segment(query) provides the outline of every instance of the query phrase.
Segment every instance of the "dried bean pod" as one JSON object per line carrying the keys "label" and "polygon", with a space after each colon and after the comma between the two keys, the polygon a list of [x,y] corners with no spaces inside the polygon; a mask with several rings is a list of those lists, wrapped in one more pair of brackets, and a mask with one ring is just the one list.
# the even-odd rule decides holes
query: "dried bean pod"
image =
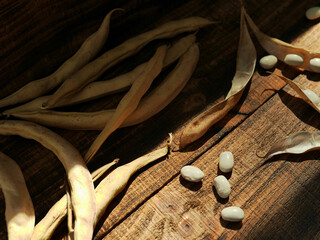
{"label": "dried bean pod", "polygon": [[64,80],[77,71],[86,64],[100,51],[107,39],[109,34],[109,27],[111,15],[116,11],[123,10],[121,9],[114,9],[106,15],[101,25],[97,31],[87,38],[78,51],[69,59],[64,63],[52,74],[44,78],[33,81],[29,83],[12,94],[3,99],[0,100],[0,108],[18,103],[27,101],[42,95],[53,89],[63,82]]}
{"label": "dried bean pod", "polygon": [[93,184],[90,174],[82,157],[78,151],[66,140],[57,134],[44,127],[31,122],[14,120],[0,120],[0,134],[5,135],[18,135],[25,138],[35,140],[45,147],[50,150],[56,155],[63,165],[66,171],[68,180],[71,190],[72,205],[73,207],[75,219],[75,239],[91,239],[93,234],[93,222],[96,211],[96,205]]}
{"label": "dried bean pod", "polygon": [[30,195],[27,188],[23,174],[20,168],[15,161],[0,151],[0,186],[4,195],[5,201],[5,214],[7,227],[8,237],[9,240],[30,240],[34,227],[35,223],[35,214],[34,209]]}
{"label": "dried bean pod", "polygon": [[141,34],[128,40],[116,47],[108,51],[95,60],[88,64],[75,74],[68,78],[46,103],[42,104],[46,108],[52,108],[56,106],[58,102],[71,95],[79,91],[89,83],[95,80],[100,76],[108,69],[127,57],[131,56],[137,52],[150,42],[157,39],[168,38],[172,37],[184,32],[194,31],[202,27],[212,24],[212,22],[206,19],[199,17],[191,17],[185,19],[169,22],[147,32]]}

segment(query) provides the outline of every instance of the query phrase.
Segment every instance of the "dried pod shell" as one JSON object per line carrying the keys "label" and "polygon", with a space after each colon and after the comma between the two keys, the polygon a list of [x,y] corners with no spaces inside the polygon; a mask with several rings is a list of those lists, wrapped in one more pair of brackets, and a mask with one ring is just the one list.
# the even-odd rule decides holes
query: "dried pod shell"
{"label": "dried pod shell", "polygon": [[292,134],[285,138],[279,141],[273,145],[266,155],[265,158],[269,158],[273,156],[286,153],[295,154],[301,154],[305,152],[313,150],[320,149],[320,132],[299,132]]}

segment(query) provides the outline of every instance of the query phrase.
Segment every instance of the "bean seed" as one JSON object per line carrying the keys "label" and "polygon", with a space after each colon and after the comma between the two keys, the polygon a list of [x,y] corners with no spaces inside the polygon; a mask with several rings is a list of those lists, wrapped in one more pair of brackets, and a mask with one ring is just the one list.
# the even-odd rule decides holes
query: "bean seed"
{"label": "bean seed", "polygon": [[297,67],[298,66],[299,66],[303,63],[304,59],[300,56],[296,54],[287,54],[284,59],[284,62],[289,65]]}
{"label": "bean seed", "polygon": [[232,152],[228,151],[225,151],[220,154],[219,164],[219,168],[222,172],[227,173],[227,172],[231,172],[234,165],[234,158]]}
{"label": "bean seed", "polygon": [[201,171],[198,167],[187,165],[188,166],[184,166],[181,170],[181,174],[183,178],[189,181],[194,182],[199,182],[203,179],[204,175],[203,171]]}
{"label": "bean seed", "polygon": [[272,69],[277,63],[278,59],[273,55],[268,55],[263,57],[262,57],[259,62],[261,67],[265,69]]}
{"label": "bean seed", "polygon": [[316,93],[309,89],[304,89],[306,90],[302,90],[307,97],[315,104],[319,104],[320,102],[320,98]]}
{"label": "bean seed", "polygon": [[315,71],[318,72],[320,72],[320,58],[312,58],[310,61],[310,68]]}
{"label": "bean seed", "polygon": [[308,9],[305,13],[306,18],[310,20],[314,20],[320,17],[320,7],[312,7]]}
{"label": "bean seed", "polygon": [[237,222],[241,221],[244,217],[244,212],[241,208],[233,206],[229,207],[224,208],[221,212],[221,215],[222,219],[231,222]]}
{"label": "bean seed", "polygon": [[214,183],[213,184],[215,187],[218,195],[222,198],[226,198],[230,195],[231,191],[231,187],[229,182],[224,175],[219,175],[214,179]]}

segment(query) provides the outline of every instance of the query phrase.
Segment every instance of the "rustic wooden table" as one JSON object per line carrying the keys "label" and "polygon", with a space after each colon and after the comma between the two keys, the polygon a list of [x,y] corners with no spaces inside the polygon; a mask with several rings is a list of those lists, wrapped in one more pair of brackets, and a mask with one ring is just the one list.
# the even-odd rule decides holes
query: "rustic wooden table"
{"label": "rustic wooden table", "polygon": [[[96,230],[95,239],[304,239],[320,239],[320,151],[315,151],[300,155],[284,155],[262,164],[262,160],[256,156],[256,152],[266,152],[275,141],[297,131],[319,131],[320,123],[319,114],[305,103],[277,77],[266,72],[257,65],[252,81],[237,106],[221,121],[214,126],[198,141],[179,152],[174,152],[167,158],[146,167],[133,176],[127,188],[112,202]],[[141,124],[117,130],[105,143],[88,167],[92,170],[119,156],[121,165],[162,146],[166,142],[169,131],[178,137],[184,125],[207,107],[221,100],[229,90],[235,69],[235,60],[239,34],[240,1],[214,1],[206,0],[122,1],[100,0],[62,1],[27,0],[9,1],[1,0],[0,5],[0,97],[4,97],[32,80],[48,75],[76,51],[87,36],[97,29],[104,15],[113,8],[122,7],[127,12],[114,14],[111,23],[110,37],[103,51],[113,47],[127,39],[170,20],[197,15],[216,21],[214,25],[200,30],[197,34],[201,55],[197,68],[187,86],[171,104],[157,115]],[[16,137],[0,137],[0,149],[18,162],[22,169],[35,207],[37,221],[42,218],[52,205],[63,195],[64,169],[54,155],[36,142]],[[245,5],[248,12],[260,28],[269,35],[314,51],[320,51],[320,26],[317,20],[309,21],[304,16],[305,10],[318,4],[315,0],[296,1],[246,0]],[[233,151],[235,158],[235,167],[229,178],[233,191],[227,200],[219,199],[213,187],[213,179],[219,174],[217,166],[219,153],[226,150]],[[320,94],[319,74],[300,72],[281,63],[274,72],[285,75]],[[99,131],[72,131],[52,129],[67,139],[84,154]],[[160,41],[156,41],[144,48],[142,52],[126,60],[106,73],[101,79],[105,79],[131,69],[150,55]],[[179,171],[186,163],[198,166],[204,171],[205,177],[201,184],[191,184],[181,179]],[[115,106],[123,94],[116,94],[77,107],[76,110],[91,111]],[[232,204],[244,209],[245,217],[241,223],[227,223],[220,218],[221,209]],[[4,200],[1,192],[0,199],[0,239],[6,239],[6,228],[4,214]],[[59,228],[53,239],[62,239],[66,232],[66,226]],[[265,54],[257,42],[258,58]]]}

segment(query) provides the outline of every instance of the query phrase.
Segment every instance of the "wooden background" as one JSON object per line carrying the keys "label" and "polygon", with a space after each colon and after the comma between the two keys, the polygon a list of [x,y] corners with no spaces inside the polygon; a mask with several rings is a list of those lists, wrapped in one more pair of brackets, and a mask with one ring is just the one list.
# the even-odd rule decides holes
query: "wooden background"
{"label": "wooden background", "polygon": [[[218,123],[200,140],[179,152],[173,152],[168,158],[146,167],[134,175],[125,191],[112,202],[96,230],[95,239],[307,239],[320,239],[320,152],[316,151],[297,156],[279,156],[263,164],[262,160],[256,156],[256,152],[266,152],[274,142],[292,133],[303,130],[319,132],[320,122],[319,114],[298,98],[296,94],[278,78],[267,73],[258,66],[250,85],[237,106],[223,120]],[[118,130],[108,139],[88,167],[93,170],[117,157],[121,159],[121,165],[164,145],[170,131],[177,137],[187,122],[207,107],[222,99],[229,90],[235,67],[235,60],[238,41],[240,5],[239,1],[203,0],[124,1],[74,0],[57,1],[42,0],[26,1],[0,0],[0,97],[4,97],[33,80],[50,74],[78,49],[83,41],[97,29],[105,14],[116,7],[125,8],[125,13],[115,13],[111,21],[110,37],[103,51],[113,47],[127,39],[170,20],[197,15],[216,21],[215,25],[200,30],[197,34],[201,54],[199,63],[192,78],[182,92],[168,107],[152,118],[139,125]],[[0,150],[15,159],[22,168],[35,208],[37,221],[43,217],[48,210],[65,192],[60,188],[64,180],[64,171],[60,163],[53,154],[35,142],[17,137],[4,137],[0,137]],[[272,0],[246,0],[245,5],[248,12],[260,28],[269,35],[314,51],[320,51],[320,26],[317,21],[309,21],[304,16],[305,10],[319,3],[314,0],[299,1],[295,0],[280,1]],[[218,155],[225,150],[233,151],[235,158],[235,168],[228,177],[232,186],[232,192],[228,200],[219,199],[213,187],[213,180],[219,173],[217,169]],[[126,60],[108,71],[99,79],[106,79],[127,71],[148,58],[161,41],[155,41],[144,48],[142,52]],[[291,78],[320,94],[319,74],[301,72],[280,63],[275,71]],[[84,154],[98,133],[97,131],[71,131],[52,129],[67,139]],[[201,184],[191,184],[180,178],[179,171],[185,164],[192,164],[201,168],[206,175]],[[67,110],[91,111],[115,106],[123,94],[118,94]],[[238,205],[245,211],[245,219],[240,223],[227,223],[220,219],[220,211],[224,206]],[[3,196],[0,192],[0,239],[6,239]],[[52,239],[62,239],[67,229],[62,226]],[[265,54],[257,43],[258,57]]]}

